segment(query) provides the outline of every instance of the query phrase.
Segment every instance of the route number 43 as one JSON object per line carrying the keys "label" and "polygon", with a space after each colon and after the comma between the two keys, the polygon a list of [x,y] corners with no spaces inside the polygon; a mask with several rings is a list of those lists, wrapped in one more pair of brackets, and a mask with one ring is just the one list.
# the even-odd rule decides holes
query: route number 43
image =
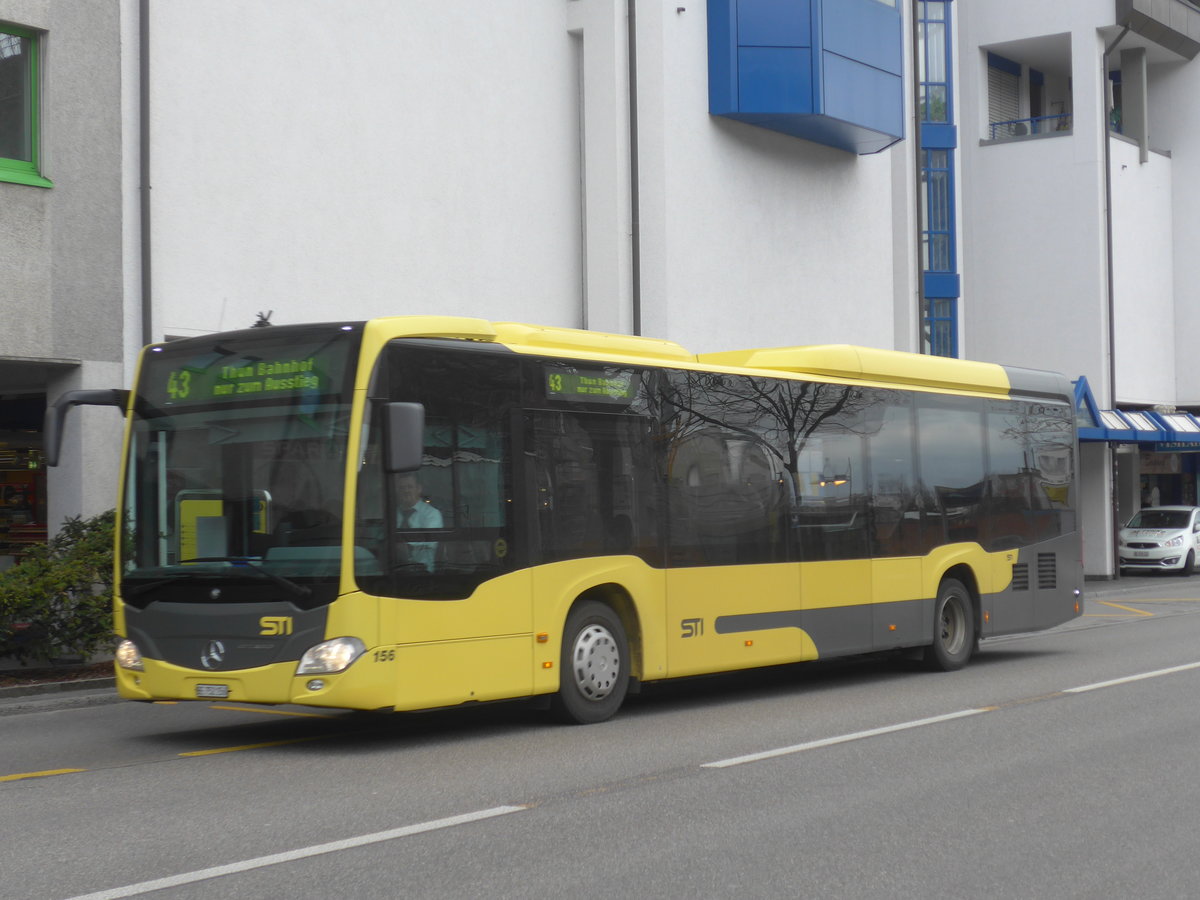
{"label": "route number 43", "polygon": [[190,392],[190,384],[191,374],[188,370],[172,371],[168,377],[167,392],[169,397],[173,399],[184,399],[188,397]]}

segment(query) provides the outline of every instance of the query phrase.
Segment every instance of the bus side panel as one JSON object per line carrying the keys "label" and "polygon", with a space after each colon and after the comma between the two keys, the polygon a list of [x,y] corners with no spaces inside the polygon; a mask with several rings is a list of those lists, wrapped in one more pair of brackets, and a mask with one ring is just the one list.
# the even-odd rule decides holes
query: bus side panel
{"label": "bus side panel", "polygon": [[480,584],[469,597],[462,599],[419,599],[384,597],[372,598],[378,603],[380,643],[384,645],[403,645],[476,639],[517,634],[529,634],[532,629],[532,581],[530,570],[522,570],[498,577]]}
{"label": "bus side panel", "polygon": [[396,710],[418,710],[472,702],[529,696],[532,692],[530,659],[533,651],[533,639],[528,633],[480,639],[405,645],[396,648],[396,676],[394,705]]}
{"label": "bus side panel", "polygon": [[1082,591],[1083,579],[1077,534],[1073,533],[1017,551],[1009,551],[995,556],[1012,558],[1005,565],[1007,578],[996,586],[995,594],[985,597],[985,609],[989,619],[984,628],[985,636],[998,635],[1049,628],[1075,618],[1081,611],[1078,592]]}
{"label": "bus side panel", "polygon": [[929,623],[932,619],[932,600],[923,580],[923,560],[919,557],[898,557],[872,560],[872,627],[871,644],[874,649],[881,650],[922,644],[928,640]]}
{"label": "bus side panel", "polygon": [[576,598],[594,589],[598,599],[624,609],[617,610],[628,618],[626,623],[632,658],[631,674],[641,680],[653,680],[667,676],[666,636],[664,631],[666,576],[663,570],[653,568],[637,557],[618,556],[564,561],[533,568],[534,633],[546,639],[535,644],[532,665],[535,695],[558,691],[561,648],[565,621]]}
{"label": "bus side panel", "polygon": [[399,710],[414,710],[481,700],[528,696],[531,691],[531,579],[528,571],[519,571],[482,583],[468,598],[447,600],[371,597],[378,606],[380,649],[395,652],[389,701]]}
{"label": "bus side panel", "polygon": [[805,628],[812,637],[821,658],[865,652],[872,649],[872,562],[866,559],[809,562],[802,565],[800,575],[802,620]]}
{"label": "bus side panel", "polygon": [[766,564],[749,566],[699,567],[680,568],[667,571],[667,634],[668,674],[674,677],[816,659],[817,651],[801,624],[799,612],[800,590],[799,567],[793,564]]}

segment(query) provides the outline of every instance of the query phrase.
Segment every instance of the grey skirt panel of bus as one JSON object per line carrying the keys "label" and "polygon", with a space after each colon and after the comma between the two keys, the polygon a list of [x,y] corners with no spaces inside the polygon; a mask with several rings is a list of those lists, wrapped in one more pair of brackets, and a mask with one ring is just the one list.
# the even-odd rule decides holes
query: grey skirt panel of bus
{"label": "grey skirt panel of bus", "polygon": [[1006,589],[986,598],[982,608],[990,613],[982,628],[983,637],[1038,630],[1052,627],[1074,618],[1077,599],[1073,589],[1081,589],[1083,582],[1082,564],[1079,555],[1077,534],[1066,534],[1059,538],[1046,541],[1020,552],[1013,565],[1012,580]]}

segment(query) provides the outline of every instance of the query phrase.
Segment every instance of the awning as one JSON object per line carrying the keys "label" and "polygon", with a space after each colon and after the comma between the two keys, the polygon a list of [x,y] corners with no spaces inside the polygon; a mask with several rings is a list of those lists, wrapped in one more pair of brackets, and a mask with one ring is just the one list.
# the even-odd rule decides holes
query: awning
{"label": "awning", "polygon": [[1080,441],[1101,441],[1113,443],[1131,443],[1141,445],[1142,449],[1154,452],[1178,452],[1183,451],[1200,452],[1200,420],[1186,412],[1160,412],[1148,410],[1099,409],[1084,375],[1074,381],[1075,393],[1077,432]]}

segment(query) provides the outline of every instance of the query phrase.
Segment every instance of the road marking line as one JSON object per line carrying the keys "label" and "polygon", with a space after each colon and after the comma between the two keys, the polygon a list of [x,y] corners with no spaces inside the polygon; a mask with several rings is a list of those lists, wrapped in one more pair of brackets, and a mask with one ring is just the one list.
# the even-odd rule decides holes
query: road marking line
{"label": "road marking line", "polygon": [[1091,684],[1065,689],[1063,693],[1081,693],[1129,683],[1136,681],[1157,677],[1200,668],[1200,662],[1193,663],[1162,669]]}
{"label": "road marking line", "polygon": [[1097,602],[1107,606],[1122,610],[1142,616],[1153,617],[1154,613],[1147,611],[1137,609],[1119,604],[1114,602],[1098,600]]}
{"label": "road marking line", "polygon": [[115,900],[278,864],[345,850],[471,823],[529,809],[529,806],[501,806],[417,824],[250,859],[242,861],[73,897],[68,900]]}
{"label": "road marking line", "polygon": [[194,757],[266,748],[325,739],[329,737],[328,735],[320,735],[305,737],[245,745],[204,750],[183,752],[177,755],[183,757]]}
{"label": "road marking line", "polygon": [[48,770],[36,772],[22,773],[0,776],[0,782],[6,782],[32,778],[50,777],[58,775],[79,773],[88,771],[84,769],[66,768],[64,769]]}
{"label": "road marking line", "polygon": [[[1200,598],[1151,598],[1140,598],[1135,602],[1148,603],[1195,603],[1200,602]],[[1107,602],[1102,600],[1097,600],[1097,602]]]}
{"label": "road marking line", "polygon": [[997,707],[986,707],[960,711],[863,731],[817,740],[795,745],[703,764],[701,768],[724,768],[797,753],[805,751],[897,732],[967,717],[993,711]]}

